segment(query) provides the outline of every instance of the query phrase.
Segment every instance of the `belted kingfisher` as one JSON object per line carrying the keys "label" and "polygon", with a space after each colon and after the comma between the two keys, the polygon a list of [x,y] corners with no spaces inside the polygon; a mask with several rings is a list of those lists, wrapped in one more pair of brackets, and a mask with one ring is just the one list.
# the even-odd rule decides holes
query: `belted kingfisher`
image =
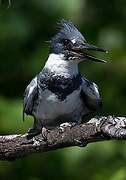
{"label": "belted kingfisher", "polygon": [[101,98],[98,89],[98,87],[95,83],[88,80],[79,73],[78,64],[83,61],[94,61],[101,62],[105,63],[105,61],[97,58],[87,53],[92,50],[97,51],[106,52],[106,51],[93,45],[88,44],[83,36],[73,24],[71,21],[62,20],[59,24],[59,30],[57,34],[49,41],[50,48],[50,52],[47,60],[44,67],[40,73],[33,79],[27,87],[24,94],[23,111],[23,118],[25,113],[34,117],[34,123],[32,128],[28,132],[29,135],[35,135],[41,132],[43,127],[51,128],[59,125],[65,122],[74,123],[80,123],[82,118],[89,114],[98,110],[101,106]]}

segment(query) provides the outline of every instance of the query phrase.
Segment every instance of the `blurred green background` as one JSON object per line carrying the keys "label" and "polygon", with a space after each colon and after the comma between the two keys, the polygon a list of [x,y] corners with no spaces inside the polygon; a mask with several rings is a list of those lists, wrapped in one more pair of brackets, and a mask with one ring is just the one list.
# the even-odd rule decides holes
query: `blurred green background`
{"label": "blurred green background", "polygon": [[[53,36],[56,31],[56,22],[63,18],[72,20],[84,35],[89,42],[109,50],[109,54],[105,55],[101,54],[96,55],[107,60],[108,64],[84,63],[80,64],[81,73],[85,74],[87,78],[97,83],[101,92],[103,100],[103,110],[99,113],[102,115],[107,115],[126,116],[126,31],[126,0],[66,0],[33,0],[29,1],[23,0],[11,0],[11,5],[8,9],[8,0],[0,0],[0,134],[22,133],[26,132],[33,122],[31,118],[27,117],[25,122],[22,122],[22,97],[25,88],[32,78],[41,70],[48,55],[48,45],[47,41]],[[47,180],[53,179],[68,180],[107,180],[126,180],[126,144],[124,141],[120,142],[115,141],[111,142],[103,142],[91,144],[85,148],[73,147],[46,153],[34,154],[12,162],[6,162],[0,161],[0,180],[8,180],[12,179],[17,180]]]}

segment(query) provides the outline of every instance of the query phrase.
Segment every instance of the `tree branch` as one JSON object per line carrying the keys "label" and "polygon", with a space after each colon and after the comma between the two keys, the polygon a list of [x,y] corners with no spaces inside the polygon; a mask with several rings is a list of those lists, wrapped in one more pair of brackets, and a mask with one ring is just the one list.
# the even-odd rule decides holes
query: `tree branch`
{"label": "tree branch", "polygon": [[106,117],[97,117],[93,118],[87,123],[70,127],[68,126],[63,128],[63,129],[58,127],[53,130],[46,130],[45,132],[44,139],[42,135],[43,134],[38,135],[31,139],[27,139],[27,134],[21,135],[10,135],[0,136],[0,160],[13,160],[27,155],[36,152],[44,152],[61,148],[73,146],[80,146],[84,147],[89,143],[100,141],[116,139],[126,139],[126,118],[124,117],[115,117],[110,116]]}

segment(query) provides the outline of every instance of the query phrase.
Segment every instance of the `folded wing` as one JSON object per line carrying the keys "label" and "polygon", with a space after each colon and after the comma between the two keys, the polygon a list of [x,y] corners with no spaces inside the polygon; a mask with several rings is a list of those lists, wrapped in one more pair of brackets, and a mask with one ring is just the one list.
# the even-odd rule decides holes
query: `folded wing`
{"label": "folded wing", "polygon": [[24,114],[26,113],[28,115],[32,115],[32,111],[34,106],[34,103],[37,98],[38,94],[37,81],[37,75],[30,83],[27,87],[24,94],[23,105],[23,121],[24,119]]}
{"label": "folded wing", "polygon": [[94,83],[90,81],[86,80],[88,79],[83,78],[82,88],[81,92],[81,96],[87,108],[88,108],[90,112],[94,112],[98,110],[102,105],[102,103],[98,88],[98,86]]}

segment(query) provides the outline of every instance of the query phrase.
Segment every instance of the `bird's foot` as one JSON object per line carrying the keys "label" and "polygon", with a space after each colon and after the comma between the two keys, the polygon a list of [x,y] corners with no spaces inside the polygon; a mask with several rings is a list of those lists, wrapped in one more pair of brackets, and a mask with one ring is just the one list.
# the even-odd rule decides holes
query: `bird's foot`
{"label": "bird's foot", "polygon": [[59,125],[61,126],[59,127],[61,131],[62,132],[66,131],[64,130],[68,128],[70,129],[76,125],[78,123],[72,122],[70,123],[66,122]]}
{"label": "bird's foot", "polygon": [[35,136],[41,133],[41,130],[39,129],[34,128],[30,128],[27,133],[27,139],[31,139]]}
{"label": "bird's foot", "polygon": [[46,141],[47,141],[47,135],[50,131],[50,130],[44,127],[43,126],[41,132],[43,140]]}

